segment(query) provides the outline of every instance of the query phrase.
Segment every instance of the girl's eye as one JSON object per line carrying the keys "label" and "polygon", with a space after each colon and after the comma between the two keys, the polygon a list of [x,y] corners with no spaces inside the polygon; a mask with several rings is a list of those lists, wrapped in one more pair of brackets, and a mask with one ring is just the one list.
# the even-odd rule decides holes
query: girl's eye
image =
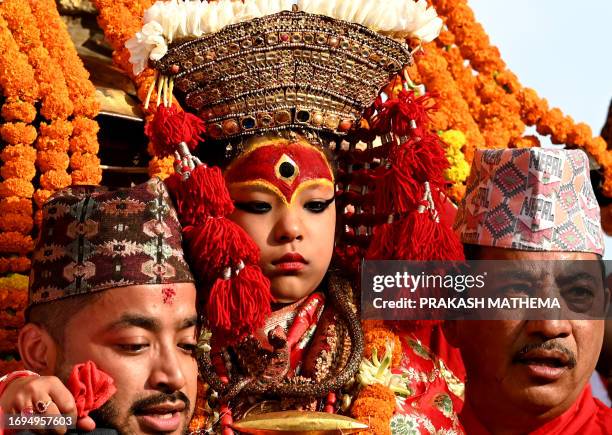
{"label": "girl's eye", "polygon": [[184,343],[177,345],[187,353],[191,354],[195,354],[197,347],[197,345],[192,343]]}
{"label": "girl's eye", "polygon": [[148,346],[148,344],[120,344],[116,346],[122,351],[128,353],[139,353],[145,350]]}
{"label": "girl's eye", "polygon": [[247,202],[235,202],[235,207],[245,212],[249,213],[258,214],[262,214],[266,213],[271,210],[272,206],[269,203],[261,201],[251,201]]}
{"label": "girl's eye", "polygon": [[316,200],[318,201],[310,201],[305,204],[304,207],[308,210],[313,213],[321,213],[327,209],[334,201],[336,197],[332,197],[331,199],[324,201]]}

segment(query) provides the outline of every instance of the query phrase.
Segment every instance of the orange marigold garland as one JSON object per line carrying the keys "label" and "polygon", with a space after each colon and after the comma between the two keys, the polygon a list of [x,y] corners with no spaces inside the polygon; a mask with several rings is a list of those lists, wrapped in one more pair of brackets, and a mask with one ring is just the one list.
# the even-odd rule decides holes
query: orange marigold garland
{"label": "orange marigold garland", "polygon": [[[65,26],[62,22],[54,2],[50,0],[30,0],[31,7],[39,25],[48,21],[52,22],[53,26],[43,29],[41,36],[52,58],[61,66],[69,92],[69,100],[74,107],[75,123],[83,122],[78,119],[88,119],[94,123],[93,118],[98,114],[99,108],[95,94],[95,88],[89,79],[89,75],[78,55]],[[74,143],[68,148],[72,153],[70,159],[71,175],[69,183],[66,168],[51,169],[41,176],[41,188],[48,190],[54,190],[65,184],[100,184],[102,176],[99,158],[95,155],[99,147],[97,143],[97,128],[92,136],[90,130],[84,131],[77,130],[72,139],[69,135],[59,133],[57,140],[66,141],[74,139]],[[64,158],[61,163],[66,163]],[[57,159],[54,163],[60,163]]]}
{"label": "orange marigold garland", "polygon": [[3,214],[0,229],[0,273],[11,271],[26,271],[30,261],[25,257],[33,248],[33,240],[29,234],[32,228],[31,215],[23,216],[19,211],[28,210],[34,190],[32,183],[35,173],[33,166],[35,159],[35,154],[31,145],[37,135],[36,129],[29,124],[34,120],[36,110],[34,105],[39,99],[39,89],[34,72],[28,61],[28,57],[23,53],[15,40],[7,22],[3,17],[6,13],[4,5],[0,4],[0,53],[0,89],[5,99],[5,104],[0,112],[6,121],[0,128],[0,136],[5,144],[0,156],[3,163],[0,169],[1,180],[0,185],[0,197],[3,208],[13,204],[20,204],[13,212]]}
{"label": "orange marigold garland", "polygon": [[[94,0],[95,5],[99,12],[98,17],[98,23],[103,30],[106,38],[114,49],[113,56],[114,62],[132,77],[137,88],[137,95],[144,104],[144,109],[147,116],[146,120],[147,124],[151,123],[156,112],[155,104],[146,104],[148,95],[153,102],[158,94],[154,88],[157,76],[152,69],[147,69],[137,76],[133,75],[132,66],[129,60],[130,55],[129,51],[125,46],[126,41],[141,30],[144,11],[154,3],[150,0],[143,0],[131,2],[126,1],[118,2],[111,0]],[[151,140],[147,149],[152,158],[149,164],[149,176],[164,179],[173,173],[173,157],[164,157],[165,153]],[[172,106],[182,112],[177,103],[173,101]]]}
{"label": "orange marigold garland", "polygon": [[[432,3],[444,20],[462,55],[479,74],[478,79],[480,83],[479,92],[480,96],[489,101],[490,108],[483,108],[481,118],[489,133],[484,132],[489,145],[519,147],[537,143],[531,136],[521,137],[524,132],[524,125],[518,122],[518,118],[528,126],[536,125],[538,133],[551,136],[552,143],[565,144],[569,147],[580,147],[587,151],[603,167],[604,177],[603,194],[612,198],[612,151],[603,146],[602,139],[598,137],[593,137],[584,124],[575,124],[571,117],[564,115],[558,108],[549,109],[546,100],[539,97],[534,90],[523,87],[513,73],[508,70],[500,55],[499,50],[491,44],[483,28],[477,21],[466,0],[432,0]],[[496,137],[495,130],[502,127],[503,137]],[[500,125],[497,119],[502,119],[504,124]],[[453,40],[447,36],[446,41]],[[510,139],[504,144],[508,135]],[[493,90],[495,86],[501,90]]]}
{"label": "orange marigold garland", "polygon": [[[439,110],[432,114],[432,127],[436,130],[442,130],[455,129],[463,131],[466,135],[467,141],[464,151],[467,162],[471,163],[475,149],[484,147],[484,140],[475,121],[471,116],[469,107],[450,72],[447,61],[435,44],[431,43],[425,46],[425,54],[418,59],[417,66],[422,79],[429,91],[439,95],[436,99],[440,104]],[[445,117],[441,122],[440,116]]]}
{"label": "orange marigold garland", "polygon": [[97,156],[97,151],[99,147],[97,136],[99,129],[98,123],[85,117],[77,117],[73,122],[74,130],[70,142],[70,149],[72,152],[70,159],[70,166],[72,170],[72,181],[76,184],[100,184],[102,173],[100,165],[100,160]]}
{"label": "orange marigold garland", "polygon": [[92,118],[97,115],[99,108],[95,95],[95,88],[89,79],[89,75],[78,55],[66,27],[59,14],[54,0],[29,0],[30,7],[37,22],[37,26],[41,29],[40,34],[45,47],[53,59],[60,65],[74,109],[74,114]]}
{"label": "orange marigold garland", "polygon": [[56,61],[50,57],[49,53],[42,43],[40,30],[28,4],[22,0],[5,0],[0,5],[0,12],[7,22],[15,40],[23,53],[27,54],[29,61],[35,72],[35,77],[40,89],[41,109],[41,114],[49,120],[59,118],[65,119],[72,114],[73,106],[69,98],[69,92],[64,79],[64,74]]}
{"label": "orange marigold garland", "polygon": [[390,421],[395,409],[395,394],[386,386],[379,384],[373,384],[363,388],[359,393],[358,398],[352,403],[351,413],[354,418],[370,426],[369,430],[361,432],[359,434],[387,435],[391,435],[390,425]]}

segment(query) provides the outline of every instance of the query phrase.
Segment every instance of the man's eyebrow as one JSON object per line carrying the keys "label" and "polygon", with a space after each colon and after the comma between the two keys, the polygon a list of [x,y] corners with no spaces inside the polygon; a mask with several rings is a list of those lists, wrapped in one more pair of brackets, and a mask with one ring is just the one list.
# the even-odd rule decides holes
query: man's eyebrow
{"label": "man's eyebrow", "polygon": [[199,316],[195,315],[178,322],[177,325],[177,330],[182,330],[190,328],[197,325],[198,321],[198,317]]}
{"label": "man's eyebrow", "polygon": [[559,276],[555,279],[559,285],[571,284],[570,283],[580,280],[585,280],[589,281],[593,284],[598,284],[600,281],[595,277],[591,274],[586,272],[579,272],[575,273],[571,273]]}
{"label": "man's eyebrow", "polygon": [[510,280],[514,279],[521,280],[533,280],[536,276],[535,274],[527,271],[515,268],[505,269],[495,273],[494,276],[496,280]]}
{"label": "man's eyebrow", "polygon": [[159,321],[153,318],[136,314],[124,314],[116,321],[107,326],[105,330],[112,330],[131,327],[137,327],[145,329],[153,332],[157,332],[161,330],[161,325]]}

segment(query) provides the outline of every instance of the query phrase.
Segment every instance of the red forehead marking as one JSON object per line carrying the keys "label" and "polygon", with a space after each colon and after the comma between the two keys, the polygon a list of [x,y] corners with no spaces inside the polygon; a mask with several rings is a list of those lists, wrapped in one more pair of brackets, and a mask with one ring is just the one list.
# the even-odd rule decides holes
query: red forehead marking
{"label": "red forehead marking", "polygon": [[248,183],[270,185],[274,191],[280,191],[286,202],[290,203],[294,194],[301,185],[318,180],[326,180],[333,184],[333,174],[329,164],[322,152],[310,145],[298,143],[291,143],[287,144],[275,144],[260,146],[238,158],[227,170],[225,175],[227,184],[242,183]]}
{"label": "red forehead marking", "polygon": [[173,288],[169,287],[163,287],[162,290],[163,303],[165,304],[172,305],[175,297],[176,296],[176,292]]}

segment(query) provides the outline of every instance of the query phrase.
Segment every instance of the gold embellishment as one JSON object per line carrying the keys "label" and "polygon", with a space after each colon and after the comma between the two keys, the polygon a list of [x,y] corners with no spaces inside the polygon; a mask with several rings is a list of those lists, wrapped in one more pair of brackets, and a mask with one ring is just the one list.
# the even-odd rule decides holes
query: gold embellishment
{"label": "gold embellishment", "polygon": [[361,113],[374,102],[391,75],[399,73],[402,67],[413,62],[410,50],[406,44],[390,39],[360,25],[306,12],[284,11],[278,13],[227,26],[218,32],[193,40],[172,45],[162,60],[152,62],[160,74],[161,91],[173,85],[180,103],[204,118],[208,125],[208,133],[218,139],[235,137],[290,128],[307,127],[314,130],[346,134],[361,117]]}

